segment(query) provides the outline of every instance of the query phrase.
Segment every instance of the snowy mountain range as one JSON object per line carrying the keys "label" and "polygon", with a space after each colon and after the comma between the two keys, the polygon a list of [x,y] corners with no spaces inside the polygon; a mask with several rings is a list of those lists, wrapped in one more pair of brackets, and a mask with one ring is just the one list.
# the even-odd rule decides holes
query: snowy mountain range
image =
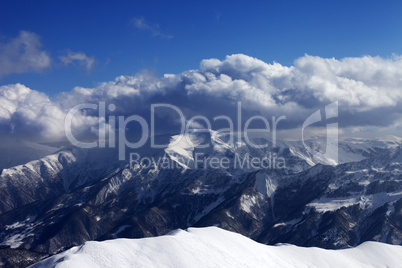
{"label": "snowy mountain range", "polygon": [[[331,153],[313,154],[325,149],[326,140],[319,138],[305,142],[309,150],[299,141],[277,141],[266,148],[256,149],[244,142],[230,143],[225,135],[210,131],[206,133],[192,132],[179,142],[180,135],[159,137],[160,141],[170,140],[169,145],[161,149],[152,149],[149,145],[133,152],[147,161],[119,161],[115,149],[108,148],[86,149],[67,147],[37,159],[20,165],[5,164],[0,176],[0,261],[11,266],[22,261],[27,265],[90,240],[99,241],[120,238],[143,238],[163,235],[180,228],[217,226],[243,235],[263,244],[289,243],[299,246],[312,246],[330,249],[340,249],[358,246],[366,241],[376,241],[398,245],[402,245],[402,139],[395,137],[376,139],[346,139],[339,142],[337,163]],[[252,158],[272,160],[282,159],[281,165],[248,165]],[[364,247],[382,249],[388,245],[365,243],[357,249]],[[213,167],[210,162],[228,159],[224,167]],[[78,253],[79,248],[73,248],[68,254]],[[168,168],[164,168],[165,163],[174,163]],[[202,161],[197,160],[197,155],[202,155]],[[162,163],[155,161],[151,159],[163,159]],[[93,244],[85,244],[84,249]],[[102,242],[106,245],[114,242]]]}

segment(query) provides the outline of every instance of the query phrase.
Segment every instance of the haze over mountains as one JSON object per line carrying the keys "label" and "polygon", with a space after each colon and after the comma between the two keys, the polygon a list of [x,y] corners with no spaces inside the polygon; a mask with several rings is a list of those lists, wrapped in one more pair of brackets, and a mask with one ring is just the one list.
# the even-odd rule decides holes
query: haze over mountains
{"label": "haze over mountains", "polygon": [[[289,243],[300,246],[313,246],[331,249],[354,247],[366,241],[376,241],[398,245],[402,244],[402,190],[401,171],[402,159],[401,138],[389,137],[378,139],[348,139],[339,143],[338,162],[335,166],[330,154],[326,154],[327,159],[312,154],[298,141],[277,141],[276,147],[257,149],[244,143],[228,144],[225,134],[204,133],[195,131],[187,137],[193,146],[187,142],[174,143],[177,136],[170,137],[170,145],[163,149],[152,149],[146,146],[134,151],[143,157],[156,159],[161,158],[176,164],[166,167],[163,163],[118,161],[117,150],[110,148],[84,149],[73,147],[62,149],[55,153],[25,164],[3,169],[0,176],[0,234],[2,262],[9,261],[18,251],[22,259],[34,261],[88,241],[121,238],[137,238],[163,235],[179,228],[215,226],[242,234],[258,242],[266,244]],[[253,157],[271,159],[273,157],[284,160],[285,166],[256,166],[249,163]],[[202,165],[211,159],[230,159],[225,168],[215,168]],[[313,150],[322,151],[325,147],[326,141],[321,138],[304,142]],[[195,166],[196,153],[202,153],[202,161]],[[169,140],[169,136],[160,136],[160,140]],[[204,144],[211,145],[206,148],[197,148]],[[240,168],[236,163],[244,164]]]}

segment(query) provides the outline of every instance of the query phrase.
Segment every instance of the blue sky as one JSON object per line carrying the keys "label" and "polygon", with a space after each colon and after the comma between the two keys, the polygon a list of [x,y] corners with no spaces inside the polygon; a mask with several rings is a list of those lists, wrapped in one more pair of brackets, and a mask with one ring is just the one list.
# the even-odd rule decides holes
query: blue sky
{"label": "blue sky", "polygon": [[[307,54],[328,58],[358,57],[366,55],[389,57],[393,54],[402,54],[402,15],[402,2],[397,1],[282,1],[125,1],[13,1],[5,0],[0,3],[0,43],[5,44],[18,36],[21,30],[36,34],[41,44],[41,50],[46,52],[51,61],[50,67],[39,70],[16,73],[10,72],[0,78],[0,86],[19,82],[29,87],[53,96],[62,91],[69,91],[75,86],[94,87],[103,81],[109,81],[120,75],[132,75],[144,69],[148,69],[160,75],[167,73],[179,73],[186,70],[198,68],[201,60],[211,58],[224,59],[226,55],[241,53],[257,58],[269,63],[275,61],[287,66],[292,65],[294,60]],[[83,54],[94,62],[89,69],[84,62],[76,61],[67,65],[59,59],[70,52]]]}

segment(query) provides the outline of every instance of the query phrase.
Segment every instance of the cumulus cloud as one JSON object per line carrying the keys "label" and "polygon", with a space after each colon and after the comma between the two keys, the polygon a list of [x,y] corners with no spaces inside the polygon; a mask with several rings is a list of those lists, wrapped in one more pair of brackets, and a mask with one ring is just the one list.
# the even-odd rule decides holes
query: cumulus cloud
{"label": "cumulus cloud", "polygon": [[40,72],[51,66],[51,60],[49,55],[46,51],[42,50],[42,45],[39,36],[33,33],[25,31],[21,31],[17,37],[2,43],[0,43],[0,78],[6,75],[18,73]]}
{"label": "cumulus cloud", "polygon": [[84,67],[87,71],[91,70],[95,62],[95,58],[87,56],[85,53],[81,52],[73,52],[69,50],[65,56],[59,56],[59,58],[63,63],[63,64],[67,66],[70,65],[80,66]]}
{"label": "cumulus cloud", "polygon": [[306,56],[295,61],[295,67],[297,71],[297,76],[294,81],[295,86],[304,92],[313,92],[315,98],[320,101],[331,100],[340,100],[344,104],[355,110],[368,110],[379,107],[395,106],[400,103],[402,96],[401,86],[402,82],[400,78],[402,74],[402,59],[399,55],[389,59],[367,56],[359,58],[345,58],[341,60],[331,59],[325,59],[318,57]]}
{"label": "cumulus cloud", "polygon": [[162,33],[158,24],[151,24],[145,21],[145,19],[141,17],[136,17],[138,18],[133,18],[131,21],[131,23],[135,28],[139,30],[148,32],[152,34],[152,36],[157,37],[159,37],[169,39],[173,38],[173,36],[168,34]]}
{"label": "cumulus cloud", "polygon": [[[0,87],[0,129],[11,134],[38,133],[42,137],[64,137],[64,117],[71,108],[82,103],[94,103],[105,102],[116,106],[115,110],[106,112],[100,119],[97,110],[91,109],[83,110],[76,114],[74,128],[81,133],[91,133],[97,129],[99,124],[107,124],[109,116],[122,116],[139,115],[150,121],[150,105],[156,103],[168,103],[179,107],[187,119],[193,116],[202,115],[211,120],[218,115],[227,115],[236,123],[237,115],[237,102],[241,102],[243,115],[242,123],[253,115],[262,115],[270,120],[272,116],[286,116],[286,120],[280,122],[280,127],[290,129],[300,127],[306,118],[317,110],[334,101],[339,101],[339,123],[342,128],[357,129],[366,127],[389,128],[401,128],[402,102],[402,57],[396,56],[387,59],[367,56],[358,58],[328,59],[306,55],[296,60],[293,66],[284,66],[278,63],[269,63],[241,54],[227,56],[224,60],[212,59],[202,60],[199,70],[189,70],[177,75],[167,74],[160,78],[144,71],[134,76],[120,76],[113,81],[101,83],[95,88],[76,87],[71,91],[62,93],[53,101],[43,94],[18,84]],[[171,111],[160,110],[156,117],[159,130],[164,133],[177,131],[177,114]]]}
{"label": "cumulus cloud", "polygon": [[[0,135],[10,135],[15,137],[24,139],[28,138],[37,141],[57,141],[63,139],[64,135],[64,121],[66,114],[66,110],[61,109],[59,104],[51,101],[46,95],[38,91],[32,90],[25,86],[20,84],[0,86]],[[98,118],[87,116],[84,114],[78,114],[74,119],[73,126],[77,132],[81,133],[85,132],[90,132],[91,127],[99,122]]]}

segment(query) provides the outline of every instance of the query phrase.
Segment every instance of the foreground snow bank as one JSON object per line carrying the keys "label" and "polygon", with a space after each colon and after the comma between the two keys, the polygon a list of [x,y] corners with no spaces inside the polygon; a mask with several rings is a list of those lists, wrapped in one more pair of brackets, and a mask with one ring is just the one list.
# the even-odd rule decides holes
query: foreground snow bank
{"label": "foreground snow bank", "polygon": [[402,263],[402,247],[375,242],[367,242],[355,248],[340,250],[328,250],[317,248],[304,248],[291,245],[269,246],[261,244],[239,234],[223,230],[216,227],[190,228],[186,231],[178,230],[164,236],[151,238],[135,239],[118,239],[99,242],[89,242],[56,255],[32,266],[36,268],[43,267],[178,267],[287,267],[400,267]]}

